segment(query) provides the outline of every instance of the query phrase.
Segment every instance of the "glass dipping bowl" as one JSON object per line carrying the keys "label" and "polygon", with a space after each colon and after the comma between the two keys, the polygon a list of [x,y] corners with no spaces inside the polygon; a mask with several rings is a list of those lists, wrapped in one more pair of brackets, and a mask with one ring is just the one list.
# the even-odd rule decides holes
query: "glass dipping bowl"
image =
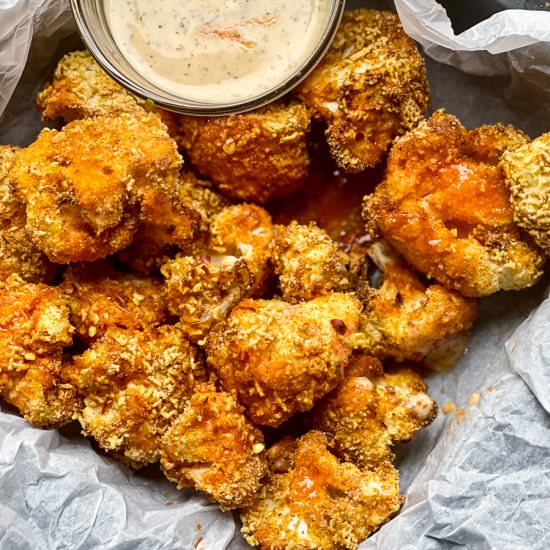
{"label": "glass dipping bowl", "polygon": [[224,103],[204,102],[186,99],[168,92],[142,76],[126,59],[113,38],[104,7],[104,0],[71,0],[70,3],[77,26],[84,43],[97,61],[110,76],[135,95],[153,101],[156,106],[184,114],[210,116],[244,112],[258,108],[271,102],[288,92],[307,76],[321,59],[329,47],[337,30],[345,8],[345,0],[330,0],[330,13],[316,49],[297,69],[294,73],[279,83],[276,87],[248,99]]}

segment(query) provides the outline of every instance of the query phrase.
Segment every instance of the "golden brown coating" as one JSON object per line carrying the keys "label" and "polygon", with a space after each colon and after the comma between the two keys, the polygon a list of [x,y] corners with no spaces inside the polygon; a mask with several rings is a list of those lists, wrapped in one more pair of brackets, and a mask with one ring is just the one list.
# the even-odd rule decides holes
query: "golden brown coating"
{"label": "golden brown coating", "polygon": [[100,117],[75,121],[66,125],[61,131],[44,129],[33,144],[19,151],[10,172],[15,187],[25,200],[27,217],[26,228],[31,240],[54,261],[60,263],[99,259],[127,246],[132,239],[138,213],[146,222],[156,214],[155,206],[165,202],[176,179],[182,162],[174,142],[168,135],[165,127],[156,116],[144,112],[140,116],[126,113],[116,117]]}
{"label": "golden brown coating", "polygon": [[178,484],[178,488],[192,486],[205,492],[225,510],[246,506],[252,502],[261,485],[261,481],[267,472],[262,433],[246,419],[243,409],[229,393],[216,391],[212,383],[198,388],[186,406],[183,412],[173,423],[163,438],[161,448],[161,466],[167,478]]}
{"label": "golden brown coating", "polygon": [[249,270],[243,260],[230,256],[186,256],[182,254],[164,264],[160,270],[165,279],[165,299],[171,313],[180,317],[179,326],[192,342],[201,342],[215,325],[223,321],[234,306],[248,294],[251,286],[251,278]]}
{"label": "golden brown coating", "polygon": [[386,178],[373,194],[365,198],[364,216],[372,232],[378,230],[415,268],[449,288],[471,297],[488,295],[500,290],[520,289],[534,284],[541,275],[543,258],[538,249],[525,240],[514,222],[510,199],[498,161],[504,149],[527,142],[524,134],[510,126],[485,126],[473,131],[466,130],[455,117],[440,110],[419,127],[397,141],[389,156]]}
{"label": "golden brown coating", "polygon": [[242,203],[232,206],[226,207],[213,217],[210,230],[211,236],[209,246],[215,253],[223,255],[230,255],[243,259],[252,277],[252,286],[249,296],[254,297],[259,296],[265,289],[265,284],[272,271],[271,260],[271,248],[274,232],[271,217],[267,211],[261,207],[253,204]]}
{"label": "golden brown coating", "polygon": [[501,165],[504,171],[507,185],[511,192],[511,199],[515,222],[529,233],[536,243],[550,256],[550,132],[540,136],[531,142],[516,149],[505,152],[502,158]]}
{"label": "golden brown coating", "polygon": [[309,162],[306,137],[310,126],[310,115],[305,106],[297,102],[278,101],[253,112],[219,117],[181,117],[179,123],[182,134],[181,143],[187,151],[192,162],[201,173],[213,181],[226,196],[234,198],[262,203],[275,198],[288,196],[302,186],[308,174]]}
{"label": "golden brown coating", "polygon": [[288,435],[278,441],[269,448],[266,453],[266,457],[270,474],[271,473],[286,473],[290,470],[295,467],[295,452],[297,447],[298,441],[295,437]]}
{"label": "golden brown coating", "polygon": [[151,234],[157,243],[164,245],[173,245],[182,248],[190,244],[195,233],[199,229],[200,217],[196,211],[182,203],[179,198],[180,186],[178,178],[166,178],[159,181],[150,181],[139,188],[140,202],[140,229],[143,234]]}
{"label": "golden brown coating", "polygon": [[10,146],[0,146],[0,280],[4,280],[13,274],[17,273],[25,280],[31,282],[49,282],[54,276],[57,269],[37,247],[30,240],[25,229],[26,218],[24,205],[16,195],[8,176],[9,170],[16,156],[17,148]]}
{"label": "golden brown coating", "polygon": [[[356,372],[351,377],[346,370],[346,377],[336,388],[317,403],[307,416],[306,423],[308,427],[322,431],[327,435],[331,450],[341,459],[355,464],[362,469],[372,469],[382,462],[393,460],[393,454],[391,450],[392,439],[384,423],[384,419],[379,409],[378,396],[371,377],[372,373],[364,373]],[[382,364],[378,362],[379,371],[378,376],[384,375]]]}
{"label": "golden brown coating", "polygon": [[207,343],[208,363],[214,370],[225,390],[234,393],[254,423],[276,427],[297,412],[303,412],[311,409],[316,401],[336,386],[342,378],[352,350],[352,339],[358,328],[361,307],[359,302],[352,294],[334,293],[295,305],[276,300],[244,300],[234,308],[225,324],[220,326],[212,332]]}
{"label": "golden brown coating", "polygon": [[[67,124],[61,131],[43,130],[35,143],[19,152],[10,173],[16,187],[26,201],[27,231],[32,239],[54,262],[63,263],[102,258],[128,245],[135,231],[137,214],[147,223],[156,218],[158,205],[163,205],[168,201],[182,162],[174,142],[166,132],[166,128],[156,116],[144,112],[141,116],[125,114],[116,117],[79,120]],[[180,231],[191,231],[193,225],[190,220]]]}
{"label": "golden brown coating", "polygon": [[36,99],[37,108],[41,112],[44,121],[50,121],[60,117],[67,123],[74,120],[102,116],[115,116],[125,113],[135,114],[141,116],[144,110],[156,114],[166,126],[170,135],[176,139],[179,138],[179,128],[177,122],[178,115],[155,107],[152,101],[142,99],[132,95],[107,74],[88,51],[80,50],[66,54],[58,63],[51,82],[45,84]]}
{"label": "golden brown coating", "polygon": [[104,71],[88,51],[75,51],[64,56],[58,63],[51,83],[46,83],[36,99],[37,107],[46,122],[61,117],[66,123],[74,120],[99,116],[110,116],[122,113],[134,113],[140,109],[138,101]]}
{"label": "golden brown coating", "polygon": [[71,314],[71,320],[80,339],[89,343],[102,337],[109,328],[145,330],[166,323],[169,319],[168,311],[162,295],[162,286],[159,280],[119,272],[106,262],[74,264],[66,270],[61,287],[66,295]]}
{"label": "golden brown coating", "polygon": [[160,269],[166,280],[165,290],[166,301],[171,312],[180,317],[180,326],[193,342],[205,338],[212,327],[224,319],[238,302],[245,298],[258,296],[264,291],[266,281],[271,272],[270,258],[273,229],[270,216],[262,207],[249,204],[240,204],[223,208],[212,218],[210,226],[210,238],[206,244],[198,243],[193,251],[194,255],[179,254],[175,259],[167,262]]}
{"label": "golden brown coating", "polygon": [[379,464],[393,459],[391,447],[394,442],[411,440],[418,430],[431,423],[437,414],[437,405],[426,393],[427,388],[421,377],[414,370],[404,367],[399,367],[391,373],[384,373],[380,362],[378,373],[373,372],[372,367],[361,372],[356,368],[352,376],[346,371],[346,377],[339,386],[320,401],[308,415],[306,421],[308,426],[326,433],[329,441],[330,448],[340,459],[354,463],[361,469],[374,469]]}
{"label": "golden brown coating", "polygon": [[316,224],[302,225],[293,222],[287,226],[276,226],[276,233],[273,243],[273,260],[275,273],[279,276],[279,284],[283,299],[291,304],[309,300],[333,292],[346,291],[350,289],[349,258],[328,235],[325,231],[319,228]]}
{"label": "golden brown coating", "polygon": [[18,221],[24,217],[24,209],[11,184],[9,178],[9,170],[13,163],[19,148],[8,145],[0,145],[0,227],[5,227],[11,220]]}
{"label": "golden brown coating", "polygon": [[397,16],[391,12],[358,9],[345,12],[337,34],[327,54],[316,68],[297,89],[298,96],[322,119],[327,123],[326,135],[332,154],[339,166],[350,172],[357,172],[376,165],[380,162],[395,138],[413,128],[421,121],[429,103],[429,93],[424,62],[413,40],[406,35]]}
{"label": "golden brown coating", "polygon": [[162,227],[144,223],[138,225],[137,229],[132,239],[131,244],[116,254],[117,260],[129,270],[140,275],[151,275],[158,271],[159,267],[172,258],[179,249],[176,245],[170,243],[170,234]]}
{"label": "golden brown coating", "polygon": [[205,232],[209,231],[210,221],[225,208],[232,205],[232,201],[217,191],[214,187],[212,183],[207,180],[198,177],[188,170],[184,170],[180,174],[178,192],[178,198],[181,203],[199,214],[201,223],[201,231]]}
{"label": "golden brown coating", "polygon": [[[144,274],[150,274],[171,258],[179,250],[183,248],[187,251],[203,244],[209,238],[210,219],[223,208],[230,205],[231,201],[213,189],[211,182],[197,178],[191,171],[183,170],[179,175],[177,182],[170,191],[166,193],[165,198],[159,196],[160,207],[156,208],[149,220],[139,225],[130,246],[118,253],[117,258],[133,271]],[[192,234],[193,240],[189,240]]]}
{"label": "golden brown coating", "polygon": [[140,211],[140,221],[130,246],[119,253],[118,258],[130,268],[139,273],[149,274],[161,266],[173,251],[190,246],[201,228],[201,218],[198,212],[181,202],[179,198],[179,190],[180,186],[177,180],[169,180],[169,184],[162,187],[155,185],[141,190]]}
{"label": "golden brown coating", "polygon": [[69,321],[69,310],[64,297],[60,289],[42,284],[25,283],[18,275],[12,275],[5,281],[0,283],[0,395],[4,400],[18,408],[27,421],[38,427],[49,427],[60,426],[70,422],[77,405],[74,389],[71,385],[62,382],[60,376],[63,348],[71,345],[73,329]]}
{"label": "golden brown coating", "polygon": [[158,461],[160,457],[160,441],[169,425],[183,410],[186,403],[193,393],[197,384],[206,380],[206,373],[198,350],[186,341],[183,333],[176,327],[165,325],[159,328],[146,331],[134,330],[111,329],[80,356],[76,356],[64,368],[62,374],[64,379],[74,385],[85,404],[78,417],[85,435],[94,437],[101,447],[122,461],[136,468]]}
{"label": "golden brown coating", "polygon": [[404,364],[386,370],[384,375],[374,380],[379,402],[378,406],[386,427],[391,437],[393,442],[403,442],[411,440],[420,429],[430,424],[436,418],[438,410],[436,404],[427,393],[427,387],[421,376],[413,369]]}
{"label": "golden brown coating", "polygon": [[365,338],[361,345],[370,354],[380,357],[391,357],[399,361],[409,360],[420,361],[426,358],[429,363],[432,355],[442,361],[442,350],[447,350],[449,366],[462,354],[471,328],[477,316],[476,300],[466,298],[437,284],[427,285],[421,282],[414,272],[405,264],[386,242],[380,241],[369,247],[368,254],[382,273],[382,282],[379,288],[367,288],[366,293],[365,307],[362,319],[362,331]]}
{"label": "golden brown coating", "polygon": [[[295,445],[294,456],[286,461],[291,467],[285,472],[272,472],[253,505],[241,512],[242,531],[247,541],[266,550],[281,550],[291,548],[317,550],[333,550],[354,549],[366,538],[394,515],[401,508],[402,498],[399,494],[398,473],[390,462],[383,462],[371,471],[362,472],[353,464],[340,461],[327,450],[327,438],[321,433],[313,430],[301,438]],[[293,446],[285,442],[285,449],[291,450]]]}

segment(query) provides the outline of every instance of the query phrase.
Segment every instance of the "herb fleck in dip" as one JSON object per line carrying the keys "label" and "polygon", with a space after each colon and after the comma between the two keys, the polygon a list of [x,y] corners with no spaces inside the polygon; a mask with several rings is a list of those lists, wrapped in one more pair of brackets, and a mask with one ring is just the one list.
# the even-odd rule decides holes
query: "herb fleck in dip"
{"label": "herb fleck in dip", "polygon": [[210,102],[247,100],[271,90],[291,76],[317,49],[330,15],[332,4],[331,0],[183,0],[106,0],[106,11],[111,31],[123,55],[145,78],[171,93],[190,100]]}

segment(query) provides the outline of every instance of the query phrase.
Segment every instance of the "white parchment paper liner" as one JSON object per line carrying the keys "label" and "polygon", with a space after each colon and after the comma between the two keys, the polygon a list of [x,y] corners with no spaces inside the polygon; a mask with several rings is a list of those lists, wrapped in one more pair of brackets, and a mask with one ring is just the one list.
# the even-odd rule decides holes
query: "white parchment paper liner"
{"label": "white parchment paper liner", "polygon": [[510,0],[506,3],[515,8],[499,12],[459,34],[455,34],[445,10],[436,0],[394,0],[395,6],[407,33],[422,44],[427,55],[436,60],[472,74],[483,76],[500,76],[509,78],[507,85],[510,101],[522,101],[527,108],[536,101],[546,117],[550,117],[550,11],[520,9],[533,4],[528,0]]}
{"label": "white parchment paper liner", "polygon": [[[365,548],[418,550],[449,548],[547,549],[550,542],[550,421],[550,399],[546,390],[550,381],[550,302],[542,302],[549,277],[532,289],[490,297],[481,302],[481,316],[464,357],[452,372],[430,376],[430,392],[441,406],[452,400],[461,410],[448,416],[442,415],[412,443],[399,448],[402,490],[407,492],[407,501],[401,513],[361,546]],[[206,550],[247,549],[232,515],[223,513],[194,491],[179,492],[153,471],[138,474],[99,453],[71,427],[60,432],[34,430],[16,415],[0,411],[0,546],[1,550],[70,549],[86,550],[99,548],[159,550],[196,548]],[[4,111],[0,124],[0,142],[24,145],[33,140],[41,124],[33,105],[36,92],[63,52],[78,46],[66,0],[0,0],[0,112]],[[434,107],[444,106],[471,126],[496,121],[514,122],[533,135],[550,128],[549,120],[533,115],[502,97],[502,83],[468,76],[430,60],[428,67]],[[535,61],[550,74],[546,56]],[[374,3],[355,1],[354,6]],[[408,0],[406,4],[430,4]]]}

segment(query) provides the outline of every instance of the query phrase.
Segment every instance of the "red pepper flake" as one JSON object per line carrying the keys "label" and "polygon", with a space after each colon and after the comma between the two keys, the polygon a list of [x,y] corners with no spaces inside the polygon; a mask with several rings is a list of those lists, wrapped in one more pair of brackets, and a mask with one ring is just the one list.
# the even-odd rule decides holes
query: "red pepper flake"
{"label": "red pepper flake", "polygon": [[344,335],[346,332],[347,328],[345,324],[342,320],[338,319],[332,319],[330,322],[332,326],[339,334]]}
{"label": "red pepper flake", "polygon": [[207,276],[210,275],[210,272],[208,268],[204,263],[201,267],[203,271]]}
{"label": "red pepper flake", "polygon": [[249,359],[249,355],[247,351],[243,350],[242,349],[239,353],[239,361],[245,363],[243,362],[247,362]]}
{"label": "red pepper flake", "polygon": [[165,502],[165,506],[169,507],[174,505],[174,502],[170,501],[166,501],[168,502]]}
{"label": "red pepper flake", "polygon": [[194,544],[194,548],[197,549],[204,539],[204,537],[203,536],[199,536],[196,540]]}

